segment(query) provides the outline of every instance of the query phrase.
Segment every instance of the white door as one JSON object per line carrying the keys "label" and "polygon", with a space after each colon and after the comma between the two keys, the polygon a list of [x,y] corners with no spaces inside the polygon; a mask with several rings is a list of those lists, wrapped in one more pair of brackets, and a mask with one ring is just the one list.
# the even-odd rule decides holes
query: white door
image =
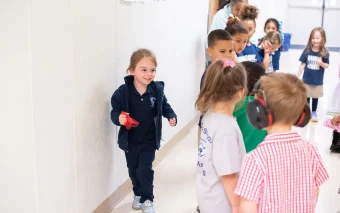
{"label": "white door", "polygon": [[326,32],[327,40],[327,47],[340,47],[340,41],[339,37],[340,33],[340,29],[337,25],[335,21],[340,20],[340,0],[289,0],[288,19],[288,25],[286,26],[287,32],[291,33],[292,35],[291,43],[295,45],[306,45],[308,41],[310,33],[313,28],[323,26]]}
{"label": "white door", "polygon": [[339,49],[340,47],[340,29],[339,25],[340,17],[340,0],[326,0],[325,3],[324,21],[324,25],[323,26],[326,32],[327,40],[327,46],[330,47],[335,47]]}

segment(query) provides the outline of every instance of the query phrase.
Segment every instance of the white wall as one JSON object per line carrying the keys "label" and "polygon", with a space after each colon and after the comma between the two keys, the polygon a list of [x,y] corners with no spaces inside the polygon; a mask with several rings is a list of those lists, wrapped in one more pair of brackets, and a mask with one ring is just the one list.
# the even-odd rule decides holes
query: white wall
{"label": "white wall", "polygon": [[39,212],[76,212],[75,163],[74,116],[72,61],[72,8],[69,0],[30,0],[29,4],[30,50],[31,74],[32,82],[33,120],[34,136],[37,177],[38,208]]}
{"label": "white wall", "polygon": [[275,18],[278,20],[283,22],[284,33],[285,32],[287,32],[288,28],[288,18],[287,14],[288,10],[288,0],[249,0],[249,4],[253,5],[259,8],[260,13],[259,14],[257,21],[256,34],[258,38],[264,36],[264,27],[265,21],[269,18]]}
{"label": "white wall", "polygon": [[[283,21],[283,28],[284,32],[292,33],[291,44],[305,45],[307,44],[310,33],[313,28],[321,26],[322,14],[321,6],[323,0],[253,0],[249,0],[249,4],[259,7],[260,13],[257,22],[257,30],[256,34],[259,38],[264,35],[263,29],[265,21],[269,18],[275,18],[278,20]],[[339,38],[340,28],[334,26],[334,20],[338,20],[340,17],[340,1],[326,0],[326,7],[324,19],[324,28],[326,32],[327,40],[327,46],[332,47],[339,47],[340,43]],[[290,3],[293,7],[289,7]],[[305,18],[308,17],[308,20]]]}
{"label": "white wall", "polygon": [[78,212],[83,213],[92,211],[115,190],[118,184],[116,177],[117,172],[115,169],[114,160],[116,149],[116,145],[115,130],[110,119],[110,99],[113,91],[116,87],[115,58],[115,34],[116,30],[115,23],[115,1],[109,0],[102,0],[98,1],[90,0],[74,0],[72,5],[74,18],[74,32],[73,41],[74,45],[73,54],[73,61],[75,117],[76,164],[78,205]]}
{"label": "white wall", "polygon": [[28,6],[27,1],[19,0],[14,0],[10,3],[7,1],[0,1],[0,87],[0,172],[0,213],[12,213],[26,212],[33,213],[37,212],[37,189],[36,182],[35,145],[33,129],[31,88],[32,86],[31,80],[29,34],[28,13]]}
{"label": "white wall", "polygon": [[165,81],[165,91],[170,103],[178,115],[178,127],[170,128],[165,119],[163,134],[164,144],[196,115],[194,104],[198,91],[199,80],[204,68],[205,58],[203,43],[206,35],[208,0],[172,0],[144,3],[128,3],[116,0],[25,0],[0,1],[0,92],[1,96],[0,113],[0,189],[0,213],[61,213],[90,213],[128,178],[124,154],[118,147],[116,140],[117,129],[110,120],[110,99],[113,92],[123,81],[131,52],[140,47],[150,48],[156,53],[159,65],[156,79]]}

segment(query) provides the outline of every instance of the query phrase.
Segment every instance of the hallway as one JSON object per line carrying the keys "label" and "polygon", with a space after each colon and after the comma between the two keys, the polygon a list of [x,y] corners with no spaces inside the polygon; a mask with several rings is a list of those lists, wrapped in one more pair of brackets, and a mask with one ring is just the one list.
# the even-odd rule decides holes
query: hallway
{"label": "hallway", "polygon": [[[207,31],[217,9],[217,3],[226,0],[103,0],[99,1],[63,0],[28,0],[7,1],[0,1],[0,29],[1,35],[0,88],[0,134],[1,190],[0,213],[114,213],[141,212],[131,210],[132,193],[129,194],[128,173],[124,152],[118,146],[118,127],[112,121],[110,115],[112,109],[111,96],[124,82],[133,52],[140,48],[147,48],[155,53],[157,60],[157,72],[155,81],[163,81],[165,85],[164,93],[178,118],[178,126],[171,127],[165,118],[162,128],[162,148],[156,161],[161,163],[155,165],[155,208],[157,213],[195,213],[197,205],[195,187],[197,156],[197,121],[193,120],[198,114],[194,107],[199,89],[199,82],[205,68]],[[260,11],[256,24],[256,38],[264,36],[264,24],[267,19],[274,18],[283,23],[282,33],[292,34],[291,45],[297,48],[306,45],[310,30],[321,23],[321,18],[325,15],[325,28],[327,32],[327,46],[336,52],[340,47],[338,36],[340,28],[333,27],[331,20],[339,20],[340,0],[300,0],[299,4],[316,7],[308,23],[302,18],[308,9],[290,7],[291,3],[297,4],[295,0],[272,1],[240,0],[257,7]],[[329,154],[331,130],[321,126],[338,80],[340,53],[331,52],[330,65],[325,74],[324,97],[320,99],[318,111],[321,121],[298,131],[319,149],[332,178],[321,189],[319,212],[340,212],[340,197],[338,193],[340,176],[339,170],[340,155]],[[282,54],[280,71],[297,73],[302,50],[290,50]],[[321,17],[322,10],[317,5],[319,1],[331,2]]]}
{"label": "hallway", "polygon": [[[197,158],[197,126],[194,126],[186,137],[175,147],[171,151],[166,157],[155,169],[155,180],[154,184],[155,202],[155,211],[158,213],[196,213],[195,209],[197,205],[195,187],[196,164]],[[318,112],[320,121],[317,123],[311,123],[306,127],[302,129],[294,128],[303,138],[317,147],[329,174],[331,178],[321,187],[317,209],[317,213],[340,213],[340,193],[338,195],[340,175],[339,167],[340,163],[340,154],[329,153],[329,147],[331,142],[332,130],[323,126],[323,120],[327,117],[326,112],[334,88],[339,79],[335,78],[338,73],[338,66],[337,61],[340,61],[340,57],[339,53],[331,53],[330,66],[325,75],[324,91],[325,95],[320,101]],[[283,71],[293,73],[297,72],[299,64],[298,59],[302,51],[300,50],[291,50],[287,53],[283,53],[282,57],[281,66]],[[110,213],[125,213],[142,212],[131,209],[131,205],[133,194],[129,193]]]}

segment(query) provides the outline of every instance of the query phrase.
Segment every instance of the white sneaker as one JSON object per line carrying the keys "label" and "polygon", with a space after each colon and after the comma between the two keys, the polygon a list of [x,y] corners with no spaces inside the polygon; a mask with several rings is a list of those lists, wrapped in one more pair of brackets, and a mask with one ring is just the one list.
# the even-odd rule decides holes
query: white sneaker
{"label": "white sneaker", "polygon": [[312,116],[311,120],[314,122],[318,122],[318,117],[316,112],[314,111],[312,112]]}
{"label": "white sneaker", "polygon": [[149,200],[146,200],[142,205],[142,209],[143,213],[155,213],[153,206],[153,202]]}
{"label": "white sneaker", "polygon": [[142,209],[142,204],[140,202],[141,197],[139,196],[134,196],[133,203],[132,204],[132,208],[136,210],[138,210]]}

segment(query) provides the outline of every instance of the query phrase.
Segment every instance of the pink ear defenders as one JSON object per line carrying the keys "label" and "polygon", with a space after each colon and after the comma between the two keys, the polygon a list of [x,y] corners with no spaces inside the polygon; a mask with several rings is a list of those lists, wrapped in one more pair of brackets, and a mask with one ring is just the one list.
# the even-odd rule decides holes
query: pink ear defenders
{"label": "pink ear defenders", "polygon": [[[261,83],[261,78],[255,85],[252,94],[254,94],[257,92],[261,91],[263,94],[263,99],[261,98],[257,98],[253,101],[248,104],[247,109],[247,114],[248,120],[253,127],[257,129],[263,129],[273,124],[274,120],[274,118],[269,108],[268,108],[264,92],[260,89]],[[294,126],[300,127],[304,127],[309,123],[311,116],[311,112],[308,104],[307,102],[299,118],[295,124]]]}

